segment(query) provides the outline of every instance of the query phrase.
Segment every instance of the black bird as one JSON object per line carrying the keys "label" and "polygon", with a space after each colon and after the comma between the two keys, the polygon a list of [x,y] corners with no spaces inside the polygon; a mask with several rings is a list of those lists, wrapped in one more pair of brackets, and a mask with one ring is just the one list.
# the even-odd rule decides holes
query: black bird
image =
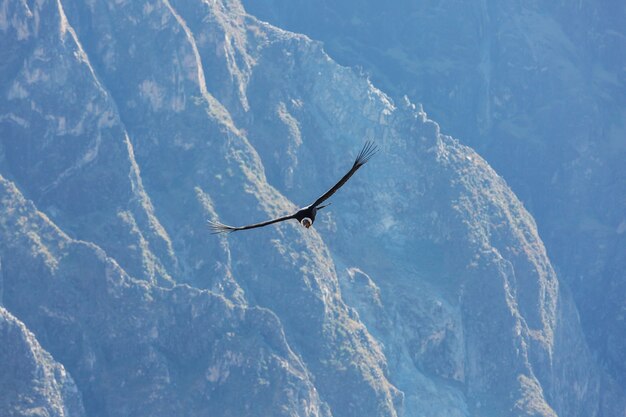
{"label": "black bird", "polygon": [[317,211],[327,207],[330,203],[324,205],[320,205],[329,198],[348,181],[350,177],[374,155],[379,150],[373,142],[368,141],[360,151],[351,168],[334,186],[316,200],[316,201],[292,214],[259,223],[238,227],[230,226],[217,222],[208,221],[212,233],[228,233],[236,231],[257,228],[291,219],[295,219],[307,228],[311,227],[315,220]]}

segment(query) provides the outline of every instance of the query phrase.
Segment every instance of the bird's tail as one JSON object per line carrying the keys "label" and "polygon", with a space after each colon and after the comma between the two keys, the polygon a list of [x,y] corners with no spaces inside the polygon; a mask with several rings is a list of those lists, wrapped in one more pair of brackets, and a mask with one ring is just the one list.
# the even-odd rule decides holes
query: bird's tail
{"label": "bird's tail", "polygon": [[330,203],[320,206],[317,207],[317,210],[320,210],[326,207],[327,207],[333,203]]}

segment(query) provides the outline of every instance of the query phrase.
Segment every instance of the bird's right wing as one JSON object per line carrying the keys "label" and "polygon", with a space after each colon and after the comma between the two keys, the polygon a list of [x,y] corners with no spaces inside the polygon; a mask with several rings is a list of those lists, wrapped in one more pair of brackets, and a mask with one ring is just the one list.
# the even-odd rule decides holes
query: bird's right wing
{"label": "bird's right wing", "polygon": [[357,170],[366,163],[367,163],[372,156],[378,152],[377,146],[371,141],[367,141],[355,160],[350,170],[330,189],[316,200],[312,205],[316,207],[332,196],[338,189],[342,187]]}
{"label": "bird's right wing", "polygon": [[218,222],[208,221],[209,228],[212,234],[229,233],[236,231],[257,228],[269,225],[275,223],[295,218],[294,214],[289,215],[281,217],[263,222],[244,226],[237,227],[233,226],[226,225]]}

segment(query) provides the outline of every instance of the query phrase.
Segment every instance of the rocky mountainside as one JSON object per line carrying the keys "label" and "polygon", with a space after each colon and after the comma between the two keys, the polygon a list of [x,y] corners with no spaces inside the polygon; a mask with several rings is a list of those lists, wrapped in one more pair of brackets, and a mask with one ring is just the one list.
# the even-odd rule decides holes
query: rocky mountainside
{"label": "rocky mountainside", "polygon": [[57,417],[70,415],[75,416],[84,416],[85,414],[77,387],[62,365],[54,361],[50,354],[43,350],[33,334],[18,320],[5,309],[0,306],[0,331],[2,343],[0,347],[0,364],[2,371],[0,378],[0,386],[3,398],[2,409],[2,415],[7,417],[29,415],[44,415]]}
{"label": "rocky mountainside", "polygon": [[623,185],[626,174],[626,29],[626,8],[611,0],[543,3],[487,0],[461,3],[452,1],[391,2],[343,0],[328,2],[294,0],[244,1],[250,12],[271,23],[323,40],[330,55],[344,65],[360,66],[382,90],[396,98],[406,95],[423,104],[446,131],[475,148],[504,177],[536,219],[549,253],[565,282],[572,290],[590,347],[622,386],[626,381],[626,297],[626,251],[626,194]]}
{"label": "rocky mountainside", "polygon": [[[0,10],[0,287],[2,342],[0,364],[33,370],[4,374],[0,394],[0,410],[10,415],[169,416],[421,416],[606,416],[624,413],[624,398],[590,354],[572,297],[561,286],[530,215],[504,182],[476,152],[440,132],[439,125],[408,100],[392,100],[357,72],[334,62],[317,42],[257,20],[237,1],[158,2],[49,0],[17,2],[3,1]],[[308,203],[342,176],[367,137],[375,140],[382,151],[345,186],[309,231],[292,222],[224,237],[208,234],[206,218],[237,224],[282,214]]]}

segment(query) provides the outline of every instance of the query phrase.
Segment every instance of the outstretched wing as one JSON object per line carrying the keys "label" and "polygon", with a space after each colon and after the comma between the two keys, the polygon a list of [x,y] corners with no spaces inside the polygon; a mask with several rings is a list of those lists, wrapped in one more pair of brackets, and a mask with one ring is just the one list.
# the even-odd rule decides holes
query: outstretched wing
{"label": "outstretched wing", "polygon": [[236,227],[223,224],[218,222],[208,221],[209,228],[212,234],[226,233],[230,233],[236,231],[257,228],[269,225],[275,223],[295,218],[294,214],[285,216],[263,222],[249,225],[245,226]]}
{"label": "outstretched wing", "polygon": [[342,187],[355,172],[362,166],[369,161],[372,156],[378,152],[377,146],[371,141],[367,141],[355,160],[353,165],[351,169],[340,179],[338,183],[316,200],[312,205],[316,207],[318,206],[334,194],[338,189]]}

